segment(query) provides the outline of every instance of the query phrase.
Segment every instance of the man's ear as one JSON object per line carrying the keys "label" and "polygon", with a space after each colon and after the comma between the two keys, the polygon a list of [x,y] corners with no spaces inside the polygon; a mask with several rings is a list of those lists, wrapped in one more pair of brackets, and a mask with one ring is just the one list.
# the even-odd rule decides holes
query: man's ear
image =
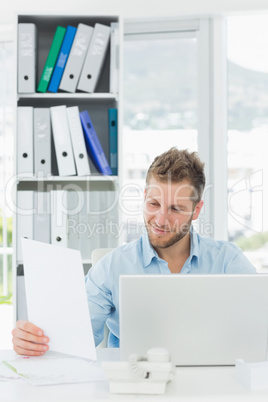
{"label": "man's ear", "polygon": [[204,204],[204,201],[202,200],[200,200],[198,204],[197,204],[194,209],[193,218],[191,219],[195,220],[197,219],[199,215]]}
{"label": "man's ear", "polygon": [[147,191],[146,192],[146,188],[145,186],[144,193],[144,201],[146,199]]}

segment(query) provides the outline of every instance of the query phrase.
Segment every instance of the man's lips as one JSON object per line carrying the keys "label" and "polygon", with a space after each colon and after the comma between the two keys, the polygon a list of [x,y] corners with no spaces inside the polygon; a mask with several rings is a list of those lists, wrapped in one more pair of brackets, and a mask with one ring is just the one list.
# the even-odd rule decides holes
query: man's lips
{"label": "man's lips", "polygon": [[164,228],[158,227],[152,224],[150,224],[154,233],[162,235],[169,233],[170,233],[170,230],[166,228]]}

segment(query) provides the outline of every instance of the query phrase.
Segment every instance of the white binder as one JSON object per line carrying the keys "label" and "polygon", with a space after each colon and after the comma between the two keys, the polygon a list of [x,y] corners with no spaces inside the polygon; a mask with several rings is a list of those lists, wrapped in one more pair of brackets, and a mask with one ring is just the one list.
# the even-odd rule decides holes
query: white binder
{"label": "white binder", "polygon": [[66,106],[62,105],[60,106],[54,106],[50,108],[51,114],[51,118],[53,135],[55,147],[57,162],[58,166],[59,176],[67,176],[76,175],[76,171],[72,146],[70,134]]}
{"label": "white binder", "polygon": [[115,248],[119,245],[119,240],[120,232],[122,229],[119,224],[117,206],[117,200],[116,202],[117,196],[116,191],[107,191],[107,195],[106,200],[107,211],[106,218],[108,222],[107,244],[106,246],[109,248]]}
{"label": "white binder", "polygon": [[80,215],[82,209],[84,204],[84,199],[85,197],[83,191],[73,191],[71,190],[67,192],[68,215],[67,228],[66,228],[68,239],[68,247],[73,249],[80,250],[81,246],[81,234],[83,234],[86,229],[86,226],[84,222],[81,222]]}
{"label": "white binder", "polygon": [[88,50],[82,70],[77,89],[86,92],[94,93],[100,75],[105,58],[107,52],[110,35],[111,28],[107,26],[102,24],[96,23],[94,27],[94,31]]}
{"label": "white binder", "polygon": [[33,176],[34,172],[33,151],[33,107],[18,107],[17,112],[17,173],[20,175]]}
{"label": "white binder", "polygon": [[98,200],[99,205],[98,208],[99,214],[98,219],[102,229],[97,231],[99,234],[99,241],[103,248],[113,248],[117,246],[120,228],[115,219],[114,209],[116,202],[116,193],[113,191],[99,191]]}
{"label": "white binder", "polygon": [[110,93],[118,93],[119,91],[119,25],[117,22],[113,22],[112,24],[111,22],[111,29],[110,50],[110,89]]}
{"label": "white binder", "polygon": [[28,191],[24,190],[17,192],[17,207],[16,211],[17,221],[17,263],[22,263],[22,253],[21,238],[24,237],[31,239],[33,239],[33,216],[34,206],[33,191]]}
{"label": "white binder", "polygon": [[77,84],[79,79],[90,41],[94,29],[90,26],[80,23],[78,26],[77,30],[71,50],[68,58],[60,84],[59,89],[69,92],[74,93],[76,90]]}
{"label": "white binder", "polygon": [[78,176],[83,176],[91,174],[89,163],[85,142],[83,131],[79,114],[79,108],[76,106],[73,107],[68,107],[67,110],[68,119],[71,138],[73,149],[76,166]]}
{"label": "white binder", "polygon": [[35,24],[29,23],[19,23],[18,26],[18,93],[34,93],[36,85],[36,28]]}
{"label": "white binder", "polygon": [[67,230],[68,210],[67,205],[68,207],[67,192],[64,190],[51,190],[50,194],[51,196],[51,243],[58,246],[67,247],[68,245]]}
{"label": "white binder", "polygon": [[99,213],[98,218],[100,225],[103,230],[99,231],[99,241],[101,245],[103,245],[104,248],[108,247],[108,238],[110,235],[110,230],[111,228],[109,222],[107,211],[107,198],[108,194],[104,193],[103,191],[99,191],[99,202],[98,211]]}
{"label": "white binder", "polygon": [[[98,240],[98,235],[96,235],[96,226],[99,222],[96,218],[95,222],[91,213],[92,212],[91,205],[91,199],[92,191],[85,191],[84,193],[85,197],[85,201],[82,209],[80,215],[80,222],[82,223],[85,230],[80,232],[80,236],[81,238],[80,242],[81,246],[81,253],[83,260],[90,260],[92,251],[96,248],[100,247]],[[98,205],[98,199],[95,199],[95,200]],[[98,192],[93,191],[94,194]]]}
{"label": "white binder", "polygon": [[50,238],[51,234],[50,225],[50,193],[43,191],[34,191],[34,201],[35,213],[33,219],[33,239],[37,241],[45,242],[46,243],[50,243],[51,239]]}
{"label": "white binder", "polygon": [[50,112],[49,108],[35,108],[34,111],[34,172],[37,176],[42,172],[42,176],[51,175],[51,133]]}

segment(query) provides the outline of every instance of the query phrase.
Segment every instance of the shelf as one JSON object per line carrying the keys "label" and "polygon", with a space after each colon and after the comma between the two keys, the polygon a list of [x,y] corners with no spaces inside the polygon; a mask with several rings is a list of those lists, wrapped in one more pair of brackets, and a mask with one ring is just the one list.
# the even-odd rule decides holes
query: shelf
{"label": "shelf", "polygon": [[49,13],[47,12],[41,15],[34,13],[30,13],[26,12],[28,13],[23,13],[18,16],[18,23],[33,23],[37,26],[39,31],[44,32],[48,35],[52,30],[53,32],[58,25],[76,25],[80,23],[88,24],[93,26],[96,22],[109,25],[112,22],[117,22],[119,18],[118,15],[97,14],[90,14],[88,15],[79,13],[72,13],[72,15],[64,14],[54,14],[53,12]]}
{"label": "shelf", "polygon": [[92,101],[101,100],[112,100],[117,99],[118,95],[119,94],[105,93],[78,93],[80,92],[74,93],[65,93],[61,92],[63,93],[36,93],[22,94],[18,93],[17,95],[18,99],[50,99],[48,100],[55,99],[77,99],[94,100]]}
{"label": "shelf", "polygon": [[54,176],[43,178],[45,177],[17,177],[17,181],[20,182],[72,182],[87,182],[91,181],[96,182],[115,182],[118,180],[118,176],[112,176],[96,175],[93,175],[89,176]]}
{"label": "shelf", "polygon": [[82,264],[84,265],[88,265],[92,264],[92,259],[82,259]]}

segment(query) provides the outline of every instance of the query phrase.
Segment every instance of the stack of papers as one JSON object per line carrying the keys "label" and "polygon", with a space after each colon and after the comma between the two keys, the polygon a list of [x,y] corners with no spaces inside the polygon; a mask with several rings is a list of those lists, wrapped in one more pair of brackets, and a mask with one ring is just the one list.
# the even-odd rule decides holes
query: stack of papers
{"label": "stack of papers", "polygon": [[61,384],[68,383],[78,383],[96,381],[107,381],[107,377],[101,368],[96,362],[96,351],[87,300],[84,278],[83,266],[80,251],[57,246],[22,238],[22,246],[28,314],[29,320],[44,331],[45,335],[49,337],[49,352],[39,357],[19,356],[12,359],[2,357],[0,367],[0,377],[6,380],[15,379],[21,379],[35,385]]}
{"label": "stack of papers", "polygon": [[5,366],[0,364],[0,382],[3,381],[22,381],[20,377],[14,371],[10,371],[10,369]]}
{"label": "stack of papers", "polygon": [[77,383],[97,381],[107,381],[107,377],[102,369],[92,362],[82,359],[70,357],[48,357],[44,356],[40,357],[31,357],[21,356],[17,358],[18,359],[2,361],[0,367],[0,381],[2,376],[7,381],[20,378],[34,385],[48,385],[70,383]]}

